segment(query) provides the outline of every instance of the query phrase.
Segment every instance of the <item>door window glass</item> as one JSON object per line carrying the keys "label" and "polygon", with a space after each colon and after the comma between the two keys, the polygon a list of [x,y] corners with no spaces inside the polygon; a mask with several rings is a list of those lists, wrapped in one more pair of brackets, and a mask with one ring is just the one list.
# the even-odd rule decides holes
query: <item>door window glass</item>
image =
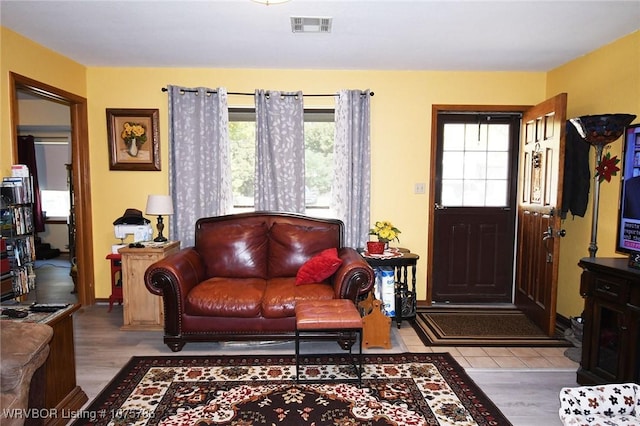
{"label": "door window glass", "polygon": [[492,123],[488,120],[482,123],[445,123],[443,132],[442,173],[442,187],[441,202],[443,206],[452,207],[506,207],[508,203],[510,158],[509,145],[510,125],[502,123]]}

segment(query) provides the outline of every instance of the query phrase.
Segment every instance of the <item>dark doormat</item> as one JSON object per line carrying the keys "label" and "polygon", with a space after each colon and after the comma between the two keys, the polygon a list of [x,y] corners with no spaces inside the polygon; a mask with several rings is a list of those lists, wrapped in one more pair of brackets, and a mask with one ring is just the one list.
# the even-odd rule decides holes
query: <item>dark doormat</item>
{"label": "dark doormat", "polygon": [[573,346],[559,333],[554,337],[549,337],[520,311],[515,309],[457,308],[432,308],[419,308],[413,326],[420,338],[426,346],[492,346],[565,347]]}

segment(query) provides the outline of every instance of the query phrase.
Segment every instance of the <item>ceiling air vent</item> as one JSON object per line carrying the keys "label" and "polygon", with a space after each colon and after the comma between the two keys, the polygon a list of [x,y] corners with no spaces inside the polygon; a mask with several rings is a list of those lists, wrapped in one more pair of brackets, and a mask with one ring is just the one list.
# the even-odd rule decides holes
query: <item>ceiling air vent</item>
{"label": "ceiling air vent", "polygon": [[291,22],[292,32],[297,33],[330,33],[332,24],[332,18],[324,17],[291,17]]}

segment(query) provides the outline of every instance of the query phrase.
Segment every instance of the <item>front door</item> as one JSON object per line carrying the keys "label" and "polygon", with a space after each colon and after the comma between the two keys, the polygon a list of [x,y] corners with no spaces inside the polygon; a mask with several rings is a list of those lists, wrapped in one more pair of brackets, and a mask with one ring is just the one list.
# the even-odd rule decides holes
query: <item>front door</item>
{"label": "front door", "polygon": [[512,303],[513,290],[513,255],[514,251],[517,161],[517,152],[520,127],[520,113],[488,112],[449,112],[443,111],[437,114],[437,130],[435,158],[435,177],[432,246],[432,301],[448,303]]}
{"label": "front door", "polygon": [[518,206],[518,234],[515,301],[516,306],[523,311],[550,336],[555,333],[556,300],[561,229],[560,210],[562,199],[567,94],[561,94],[527,110],[523,116],[523,127],[520,148],[520,154]]}

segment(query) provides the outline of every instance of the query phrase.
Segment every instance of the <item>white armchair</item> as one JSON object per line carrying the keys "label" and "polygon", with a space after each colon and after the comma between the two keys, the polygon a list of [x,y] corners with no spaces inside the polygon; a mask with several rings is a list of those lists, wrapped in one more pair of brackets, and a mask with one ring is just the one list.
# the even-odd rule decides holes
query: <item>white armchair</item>
{"label": "white armchair", "polygon": [[559,414],[564,425],[579,426],[613,426],[617,425],[634,426],[640,426],[640,385],[632,383],[624,383],[622,384],[612,384],[576,387],[566,387],[560,390],[560,405]]}

